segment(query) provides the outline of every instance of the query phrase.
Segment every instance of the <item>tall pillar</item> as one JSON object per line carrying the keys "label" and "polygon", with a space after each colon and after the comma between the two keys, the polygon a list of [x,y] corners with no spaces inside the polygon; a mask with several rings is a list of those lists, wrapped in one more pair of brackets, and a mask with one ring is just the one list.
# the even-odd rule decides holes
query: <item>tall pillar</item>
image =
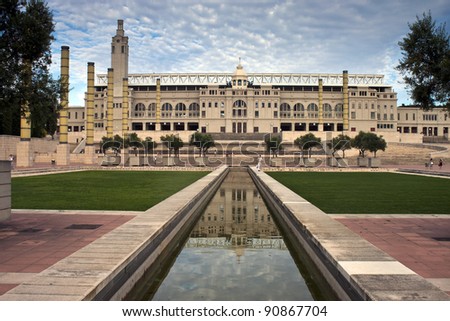
{"label": "tall pillar", "polygon": [[155,129],[157,130],[161,130],[161,123],[160,119],[161,115],[161,91],[160,80],[159,77],[156,81],[156,124]]}
{"label": "tall pillar", "polygon": [[20,126],[21,124],[20,131],[20,140],[23,141],[30,141],[31,137],[31,122],[30,118],[31,114],[30,114],[28,102],[24,102],[22,106],[23,114],[21,115],[21,119]]}
{"label": "tall pillar", "polygon": [[60,75],[61,79],[61,89],[60,102],[61,108],[59,114],[59,132],[60,130],[59,143],[62,144],[68,144],[68,112],[69,74],[69,46],[61,46],[61,71]]}
{"label": "tall pillar", "polygon": [[349,104],[348,83],[348,71],[344,69],[343,74],[343,130],[348,132],[349,128]]}
{"label": "tall pillar", "polygon": [[[17,156],[16,154],[17,163],[16,163],[18,167],[28,167],[32,165],[33,161],[32,162],[31,143],[30,145],[31,137],[31,122],[30,115],[29,104],[27,100],[22,102],[21,109],[20,132],[20,141],[17,146]],[[26,83],[25,86],[30,86],[32,74],[31,73],[31,63],[25,62]]]}
{"label": "tall pillar", "polygon": [[86,117],[87,121],[86,128],[86,146],[92,146],[94,143],[94,86],[95,68],[95,64],[92,62],[88,62],[87,79],[87,92],[86,113]]}
{"label": "tall pillar", "polygon": [[128,78],[123,78],[123,92],[122,97],[123,95],[122,112],[122,133],[124,139],[128,134],[128,124],[129,118],[128,120],[129,112],[128,89]]}
{"label": "tall pillar", "polygon": [[86,111],[86,135],[85,158],[85,164],[94,164],[95,162],[94,158],[95,154],[94,145],[94,86],[95,68],[95,64],[92,62],[88,62],[87,67],[87,88]]}
{"label": "tall pillar", "polygon": [[114,131],[113,124],[113,108],[114,86],[114,81],[113,83],[114,77],[114,72],[113,68],[108,68],[108,72],[107,99],[107,137],[109,138],[113,138],[113,129]]}
{"label": "tall pillar", "polygon": [[319,107],[318,117],[319,127],[319,131],[323,131],[323,79],[319,79],[319,89],[318,93]]}
{"label": "tall pillar", "polygon": [[61,46],[61,67],[60,71],[61,83],[61,88],[60,101],[61,109],[59,115],[59,120],[60,124],[59,128],[60,134],[59,145],[57,146],[57,150],[56,163],[59,165],[68,165],[70,162],[70,148],[68,144],[68,106],[69,84],[69,46]]}

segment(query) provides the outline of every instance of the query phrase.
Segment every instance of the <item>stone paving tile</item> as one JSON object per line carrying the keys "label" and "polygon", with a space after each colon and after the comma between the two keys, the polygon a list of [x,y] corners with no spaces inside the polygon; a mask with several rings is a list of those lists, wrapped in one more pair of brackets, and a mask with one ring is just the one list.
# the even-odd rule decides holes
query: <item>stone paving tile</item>
{"label": "stone paving tile", "polygon": [[[0,223],[0,273],[2,277],[0,281],[0,296],[21,283],[9,276],[13,273],[23,274],[32,273],[39,273],[94,241],[133,218],[135,215],[79,214],[71,214],[66,212],[46,214],[45,211],[32,211],[28,213],[22,211],[13,213],[11,219]],[[97,224],[102,225],[96,229],[68,229],[72,224],[81,224],[90,227],[85,224]]]}
{"label": "stone paving tile", "polygon": [[438,279],[437,284],[445,284],[447,287],[442,289],[450,294],[446,284],[450,283],[450,241],[439,241],[435,238],[450,238],[450,217],[440,218],[433,217],[427,218],[414,218],[416,217],[394,218],[390,217],[384,218],[371,218],[370,214],[365,217],[351,218],[351,214],[344,217],[334,217],[339,221],[358,234],[418,274],[427,279]]}

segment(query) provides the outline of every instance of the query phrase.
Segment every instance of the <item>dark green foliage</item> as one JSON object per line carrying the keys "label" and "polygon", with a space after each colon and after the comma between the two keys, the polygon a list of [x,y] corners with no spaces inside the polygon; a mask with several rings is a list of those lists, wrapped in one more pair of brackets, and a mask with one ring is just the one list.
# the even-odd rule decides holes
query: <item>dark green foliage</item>
{"label": "dark green foliage", "polygon": [[308,133],[308,134],[301,136],[294,140],[294,145],[298,146],[299,148],[302,152],[307,151],[308,151],[309,157],[311,156],[310,153],[312,148],[317,147],[322,148],[321,143],[321,139],[317,137],[312,133]]}
{"label": "dark green foliage", "polygon": [[205,155],[208,149],[215,146],[215,144],[214,140],[210,134],[208,134],[196,132],[191,136],[189,144],[197,147],[202,155]]}
{"label": "dark green foliage", "polygon": [[45,175],[12,179],[12,208],[47,209],[70,209],[93,210],[131,210],[142,211],[151,207],[207,174],[209,172],[177,172],[176,176],[172,172],[144,171],[88,171],[63,174]]}
{"label": "dark green foliage", "polygon": [[343,154],[343,158],[345,158],[345,150],[351,149],[352,148],[351,143],[351,139],[348,135],[340,134],[332,139],[332,141],[328,143],[328,147],[333,151],[332,153],[333,157],[337,151],[342,151]]}
{"label": "dark green foliage", "polygon": [[20,110],[26,101],[31,112],[32,132],[34,136],[42,136],[47,133],[51,134],[55,133],[60,88],[59,81],[53,80],[48,69],[51,63],[51,44],[54,39],[52,35],[54,31],[53,15],[47,6],[43,1],[31,0],[27,2],[12,0],[3,0],[0,9],[0,95],[0,134],[11,134],[16,135],[20,134],[20,117],[24,110]]}
{"label": "dark green foliage", "polygon": [[348,213],[409,214],[448,214],[450,206],[450,199],[447,194],[450,189],[450,183],[448,179],[390,173],[334,173],[312,172],[272,172],[268,174],[273,177],[289,188],[327,213]]}
{"label": "dark green foliage", "polygon": [[424,13],[422,18],[417,17],[417,21],[412,24],[408,24],[410,31],[399,44],[403,56],[397,68],[403,75],[404,80],[410,89],[412,98],[414,102],[420,105],[422,109],[428,110],[438,105],[445,105],[450,111],[450,38],[445,29],[445,24],[437,26],[430,13],[426,14]]}
{"label": "dark green foliage", "polygon": [[266,134],[264,138],[265,141],[266,151],[270,153],[270,154],[277,155],[282,148],[282,139],[281,135],[277,134]]}
{"label": "dark green foliage", "polygon": [[181,138],[177,135],[172,134],[168,134],[160,138],[164,145],[169,149],[170,153],[173,151],[175,155],[175,156],[179,156],[179,149],[183,147],[185,145],[184,144]]}
{"label": "dark green foliage", "polygon": [[120,152],[122,148],[129,148],[142,149],[146,151],[152,150],[157,147],[157,143],[153,141],[151,137],[147,137],[143,140],[135,133],[131,133],[125,138],[121,137],[120,135],[116,134],[113,138],[103,137],[100,143],[101,149],[103,153],[110,149],[117,152]]}
{"label": "dark green foliage", "polygon": [[360,131],[358,135],[354,137],[351,141],[351,146],[356,148],[360,150],[360,156],[365,158],[365,152],[368,151],[372,152],[376,158],[376,151],[380,150],[384,151],[387,145],[385,141],[382,136],[378,136],[374,133]]}

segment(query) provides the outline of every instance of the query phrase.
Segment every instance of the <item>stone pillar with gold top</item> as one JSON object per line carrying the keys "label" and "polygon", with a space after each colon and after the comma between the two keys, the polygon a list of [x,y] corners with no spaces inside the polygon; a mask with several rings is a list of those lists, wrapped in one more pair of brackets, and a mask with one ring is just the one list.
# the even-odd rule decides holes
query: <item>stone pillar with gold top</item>
{"label": "stone pillar with gold top", "polygon": [[122,136],[125,138],[128,134],[129,127],[128,124],[129,118],[129,114],[128,85],[128,78],[123,78],[123,92],[122,97],[123,95],[122,112]]}
{"label": "stone pillar with gold top", "polygon": [[155,128],[157,131],[161,130],[161,119],[160,121],[161,115],[161,83],[159,77],[156,81],[156,125],[155,123],[156,128]]}
{"label": "stone pillar with gold top", "polygon": [[108,68],[108,74],[107,97],[107,137],[109,138],[113,138],[113,111],[113,107],[114,87],[114,81],[113,83],[114,77],[114,72],[113,68]]}
{"label": "stone pillar with gold top", "polygon": [[318,116],[318,120],[319,126],[318,127],[319,132],[324,130],[323,125],[323,79],[319,79],[318,98],[318,102],[319,104],[318,109],[319,107]]}
{"label": "stone pillar with gold top", "polygon": [[[31,149],[31,116],[28,101],[24,100],[21,106],[20,136],[20,141],[17,146],[16,157],[16,163],[17,167],[30,167],[33,163]],[[26,78],[31,80],[31,63],[25,63],[25,73],[30,75]]]}
{"label": "stone pillar with gold top", "polygon": [[87,86],[86,109],[86,138],[85,155],[84,164],[95,164],[95,159],[94,136],[94,86],[95,68],[95,64],[92,62],[88,62],[87,67]]}
{"label": "stone pillar with gold top", "polygon": [[343,74],[343,131],[348,131],[349,129],[349,101],[348,80],[348,71],[344,69]]}
{"label": "stone pillar with gold top", "polygon": [[59,114],[59,144],[57,147],[56,164],[61,165],[68,165],[70,162],[70,147],[68,143],[68,106],[69,84],[69,46],[61,46],[61,71],[60,75],[61,79],[61,85],[60,102],[61,108]]}

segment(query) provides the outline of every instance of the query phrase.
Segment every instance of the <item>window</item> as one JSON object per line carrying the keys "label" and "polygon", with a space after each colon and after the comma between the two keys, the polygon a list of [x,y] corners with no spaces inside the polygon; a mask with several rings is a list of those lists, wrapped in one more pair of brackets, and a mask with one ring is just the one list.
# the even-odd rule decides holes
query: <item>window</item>
{"label": "window", "polygon": [[305,109],[302,103],[296,103],[293,108],[293,117],[296,118],[302,118],[304,117],[304,113]]}
{"label": "window", "polygon": [[199,112],[200,108],[199,104],[194,102],[195,103],[191,103],[189,106],[188,116],[191,117],[199,117]]}
{"label": "window", "polygon": [[332,118],[332,108],[330,104],[326,103],[323,106],[323,117],[326,118]]}
{"label": "window", "polygon": [[317,118],[318,116],[318,106],[314,103],[310,103],[307,108],[308,116],[308,118]]}
{"label": "window", "polygon": [[290,118],[291,116],[291,108],[289,104],[285,103],[284,103],[280,105],[280,117],[283,118]]}

